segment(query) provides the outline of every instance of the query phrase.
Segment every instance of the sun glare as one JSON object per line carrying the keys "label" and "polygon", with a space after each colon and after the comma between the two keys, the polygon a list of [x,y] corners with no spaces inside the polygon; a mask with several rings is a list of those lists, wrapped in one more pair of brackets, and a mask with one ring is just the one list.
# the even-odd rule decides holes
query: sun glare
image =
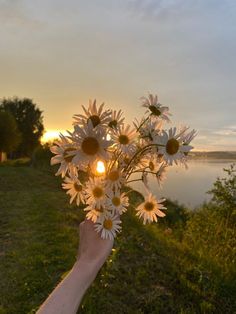
{"label": "sun glare", "polygon": [[96,169],[98,173],[98,174],[102,174],[105,173],[105,166],[103,161],[99,161],[98,160]]}
{"label": "sun glare", "polygon": [[41,137],[41,141],[43,144],[48,142],[52,142],[54,140],[59,138],[59,134],[61,133],[64,134],[67,132],[64,130],[47,130],[44,134],[42,138]]}

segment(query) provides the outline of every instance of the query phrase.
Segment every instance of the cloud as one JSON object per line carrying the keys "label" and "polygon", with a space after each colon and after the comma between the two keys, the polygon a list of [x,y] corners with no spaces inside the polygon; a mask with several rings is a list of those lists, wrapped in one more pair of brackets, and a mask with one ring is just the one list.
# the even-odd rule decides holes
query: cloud
{"label": "cloud", "polygon": [[194,148],[198,150],[204,149],[209,150],[230,150],[228,151],[236,150],[236,126],[232,125],[231,126],[215,129],[217,128],[201,128],[198,130],[198,134],[194,140],[193,143]]}
{"label": "cloud", "polygon": [[230,126],[214,131],[213,134],[223,136],[234,136],[236,141],[236,126],[232,125],[234,126]]}
{"label": "cloud", "polygon": [[[130,0],[129,2],[129,6],[131,10],[136,13],[143,17],[156,18],[160,18],[164,16],[170,16],[168,15],[174,16],[178,15],[183,12],[182,11],[188,9],[186,8],[196,6],[193,1],[189,0],[188,1],[184,0]],[[190,4],[191,2],[192,6],[188,4]]]}
{"label": "cloud", "polygon": [[36,18],[31,16],[30,12],[27,10],[27,6],[25,1],[23,0],[4,0],[2,1],[0,0],[0,21],[1,25],[10,25],[31,26],[36,26],[40,24],[41,24]]}
{"label": "cloud", "polygon": [[220,8],[228,7],[232,8],[235,7],[235,3],[231,0],[226,0],[222,1],[218,0],[202,0],[198,1],[194,0],[129,0],[128,3],[129,9],[133,12],[141,16],[142,17],[151,19],[153,18],[157,19],[170,18],[178,18],[188,17],[193,14],[197,14],[197,15],[201,12],[205,12],[206,9],[211,11],[216,10]]}

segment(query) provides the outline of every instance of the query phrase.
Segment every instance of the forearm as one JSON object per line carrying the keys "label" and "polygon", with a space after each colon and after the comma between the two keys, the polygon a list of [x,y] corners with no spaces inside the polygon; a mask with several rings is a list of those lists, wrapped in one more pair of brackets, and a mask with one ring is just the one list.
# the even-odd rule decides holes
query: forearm
{"label": "forearm", "polygon": [[102,266],[110,253],[113,246],[113,241],[108,239],[102,239],[98,233],[94,229],[94,224],[90,221],[86,220],[80,224],[80,245],[78,255],[78,259],[69,273],[57,287],[53,291],[37,312],[37,314],[72,314],[76,313],[82,298],[84,294],[95,278],[99,270]]}
{"label": "forearm", "polygon": [[79,305],[84,294],[95,278],[99,269],[97,265],[93,263],[89,263],[80,259],[75,263],[72,269],[69,273],[63,280],[54,290],[51,294],[43,304],[38,311],[37,314],[72,314],[77,312]]}

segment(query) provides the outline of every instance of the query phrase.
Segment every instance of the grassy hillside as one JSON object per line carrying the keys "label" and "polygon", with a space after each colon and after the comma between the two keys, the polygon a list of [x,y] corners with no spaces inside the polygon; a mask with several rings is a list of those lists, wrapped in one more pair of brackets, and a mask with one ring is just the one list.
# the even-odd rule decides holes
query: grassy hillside
{"label": "grassy hillside", "polygon": [[[123,232],[117,239],[111,256],[86,295],[80,309],[80,313],[216,313],[233,313],[235,308],[234,295],[235,291],[233,267],[232,260],[227,262],[228,268],[222,267],[215,256],[207,254],[206,250],[199,254],[199,250],[191,241],[191,234],[186,231],[191,230],[185,223],[183,212],[177,205],[170,203],[169,208],[170,215],[162,224],[143,227],[131,212],[124,216]],[[19,167],[5,166],[0,168],[0,292],[0,313],[12,314],[35,313],[39,305],[70,268],[74,264],[78,243],[78,225],[84,216],[74,207],[68,205],[68,199],[64,192],[60,190],[60,181],[49,173],[28,167]],[[131,200],[134,204],[139,202],[138,196],[134,193]],[[178,221],[175,228],[173,217]],[[185,242],[185,232],[188,236]],[[180,213],[176,217],[173,213]]]}
{"label": "grassy hillside", "polygon": [[77,210],[68,207],[66,196],[59,189],[60,185],[52,175],[46,174],[28,167],[0,167],[0,272],[1,276],[0,285],[0,313],[29,313],[31,309],[35,309],[58,281],[63,273],[69,269],[73,263],[76,252],[76,247],[78,243],[77,231],[78,219]]}

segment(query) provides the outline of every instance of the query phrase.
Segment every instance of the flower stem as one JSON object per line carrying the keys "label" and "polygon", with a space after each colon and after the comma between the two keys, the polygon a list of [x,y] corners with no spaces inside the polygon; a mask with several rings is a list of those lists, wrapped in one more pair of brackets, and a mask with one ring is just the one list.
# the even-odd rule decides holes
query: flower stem
{"label": "flower stem", "polygon": [[[112,169],[116,162],[119,158],[121,154],[121,152],[119,152],[111,165],[108,170],[109,173],[111,169],[112,171]],[[118,150],[117,150],[113,153],[116,154]]]}
{"label": "flower stem", "polygon": [[127,179],[129,178],[130,174],[128,170],[131,164],[136,157],[144,152],[154,146],[155,147],[156,147],[160,146],[165,147],[165,145],[159,144],[150,144],[146,146],[142,149],[135,153],[135,154],[131,159],[125,169],[125,171],[127,171]]}
{"label": "flower stem", "polygon": [[141,128],[148,120],[150,116],[149,114],[148,117],[145,119],[144,120],[137,129],[137,133]]}
{"label": "flower stem", "polygon": [[127,181],[126,184],[133,182],[140,181],[142,181],[142,179],[135,179],[133,180]]}

